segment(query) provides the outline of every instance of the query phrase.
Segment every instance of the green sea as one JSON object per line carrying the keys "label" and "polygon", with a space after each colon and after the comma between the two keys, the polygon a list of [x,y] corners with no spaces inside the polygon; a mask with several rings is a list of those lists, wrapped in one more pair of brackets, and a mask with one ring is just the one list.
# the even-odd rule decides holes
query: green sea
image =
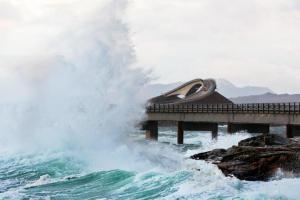
{"label": "green sea", "polygon": [[225,177],[214,165],[201,161],[194,161],[187,158],[194,153],[219,147],[226,147],[236,143],[240,140],[250,136],[244,133],[233,135],[220,134],[218,140],[212,141],[209,133],[201,132],[187,132],[185,145],[176,145],[175,131],[171,128],[161,128],[158,143],[145,140],[141,131],[129,136],[128,144],[111,151],[122,152],[119,156],[113,152],[109,153],[110,159],[101,159],[107,156],[100,151],[94,159],[99,159],[90,161],[79,156],[85,155],[68,150],[26,153],[2,153],[0,159],[0,199],[122,199],[250,199],[299,199],[299,192],[300,178],[291,178],[275,179],[268,182],[255,182],[241,181],[233,177]]}

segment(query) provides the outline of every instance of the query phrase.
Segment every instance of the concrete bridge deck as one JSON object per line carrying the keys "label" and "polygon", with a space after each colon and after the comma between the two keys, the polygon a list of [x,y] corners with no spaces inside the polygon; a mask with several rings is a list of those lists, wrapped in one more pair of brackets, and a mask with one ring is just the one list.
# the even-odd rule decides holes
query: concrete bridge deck
{"label": "concrete bridge deck", "polygon": [[300,136],[300,103],[296,103],[270,103],[248,104],[151,104],[146,108],[147,116],[147,120],[144,125],[144,129],[147,130],[147,136],[153,139],[157,139],[158,129],[158,121],[173,121],[177,123],[178,129],[178,143],[183,143],[183,138],[184,130],[205,131],[211,131],[213,137],[217,137],[218,124],[227,124],[228,132],[231,133],[243,130],[253,133],[269,133],[269,127],[272,125],[282,125],[286,126],[286,133],[287,137]]}

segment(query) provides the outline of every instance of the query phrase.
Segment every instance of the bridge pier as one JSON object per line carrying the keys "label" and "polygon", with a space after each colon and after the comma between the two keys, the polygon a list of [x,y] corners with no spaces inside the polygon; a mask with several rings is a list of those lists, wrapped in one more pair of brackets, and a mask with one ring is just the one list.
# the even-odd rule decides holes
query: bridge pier
{"label": "bridge pier", "polygon": [[269,133],[270,131],[270,125],[268,124],[244,124],[232,123],[228,123],[227,130],[228,133],[235,133],[241,131],[247,131],[249,133]]}
{"label": "bridge pier", "polygon": [[177,144],[183,144],[184,142],[184,122],[180,121],[178,121],[177,124]]}
{"label": "bridge pier", "polygon": [[288,124],[286,127],[286,137],[289,138],[293,138],[295,136],[300,136],[300,125],[294,125]]}
{"label": "bridge pier", "polygon": [[143,130],[146,130],[146,137],[147,139],[158,140],[158,121],[148,121],[144,124],[143,125]]}
{"label": "bridge pier", "polygon": [[211,131],[213,140],[214,139],[217,138],[218,132],[218,123],[200,122],[188,122],[178,121],[177,126],[177,143],[179,144],[183,144],[184,140],[184,131]]}

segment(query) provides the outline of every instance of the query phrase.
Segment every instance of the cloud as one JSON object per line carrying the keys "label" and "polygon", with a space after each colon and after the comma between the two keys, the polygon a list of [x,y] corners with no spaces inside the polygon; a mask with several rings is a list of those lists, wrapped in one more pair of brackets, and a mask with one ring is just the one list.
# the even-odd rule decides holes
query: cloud
{"label": "cloud", "polygon": [[191,0],[184,1],[178,0],[168,0],[162,1],[154,0],[152,1],[133,1],[128,11],[128,21],[131,27],[133,39],[137,53],[139,64],[149,68],[153,68],[155,75],[159,76],[159,82],[171,82],[188,80],[197,77],[206,77],[225,78],[239,85],[256,85],[267,86],[278,92],[300,92],[299,76],[300,72],[300,29],[300,2],[295,0],[251,0],[247,1]]}

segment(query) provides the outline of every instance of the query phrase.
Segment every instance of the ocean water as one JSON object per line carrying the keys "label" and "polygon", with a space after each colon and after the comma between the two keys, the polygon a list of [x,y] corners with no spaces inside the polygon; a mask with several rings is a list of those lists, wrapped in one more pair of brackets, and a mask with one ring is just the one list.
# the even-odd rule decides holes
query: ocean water
{"label": "ocean water", "polygon": [[0,33],[0,182],[0,199],[157,199],[299,199],[300,178],[289,178],[275,179],[281,176],[280,172],[270,182],[254,182],[240,181],[233,177],[225,177],[214,165],[201,161],[187,159],[192,154],[220,147],[227,148],[250,135],[243,133],[228,136],[221,126],[219,139],[213,142],[209,133],[201,132],[186,132],[184,145],[176,145],[175,130],[169,127],[160,129],[158,142],[144,140],[144,134],[135,129],[135,125],[145,117],[144,110],[145,99],[137,95],[152,76],[134,65],[135,61],[134,45],[130,40],[130,28],[123,19],[128,2],[124,0],[101,0],[89,1],[67,0],[46,0],[40,1],[29,0],[25,1],[7,1],[5,5],[9,14],[5,15],[4,24]]}
{"label": "ocean water", "polygon": [[[189,155],[219,147],[228,147],[249,136],[249,134],[243,133],[231,135],[222,132],[217,140],[212,140],[209,132],[186,132],[185,145],[175,145],[176,135],[172,128],[161,128],[159,142],[146,141],[140,131],[129,136],[130,145],[121,148],[128,153],[127,158],[114,157],[110,159],[122,159],[122,163],[132,162],[132,166],[111,168],[107,169],[95,166],[91,167],[87,161],[72,152],[64,151],[34,152],[27,154],[22,153],[10,155],[2,153],[0,159],[0,199],[250,199],[299,199],[299,192],[300,178],[289,178],[277,179],[267,182],[254,182],[242,181],[232,177],[226,177],[212,164],[202,161],[196,161],[188,159]],[[136,146],[131,148],[131,144]],[[101,154],[98,159],[101,159]]]}

